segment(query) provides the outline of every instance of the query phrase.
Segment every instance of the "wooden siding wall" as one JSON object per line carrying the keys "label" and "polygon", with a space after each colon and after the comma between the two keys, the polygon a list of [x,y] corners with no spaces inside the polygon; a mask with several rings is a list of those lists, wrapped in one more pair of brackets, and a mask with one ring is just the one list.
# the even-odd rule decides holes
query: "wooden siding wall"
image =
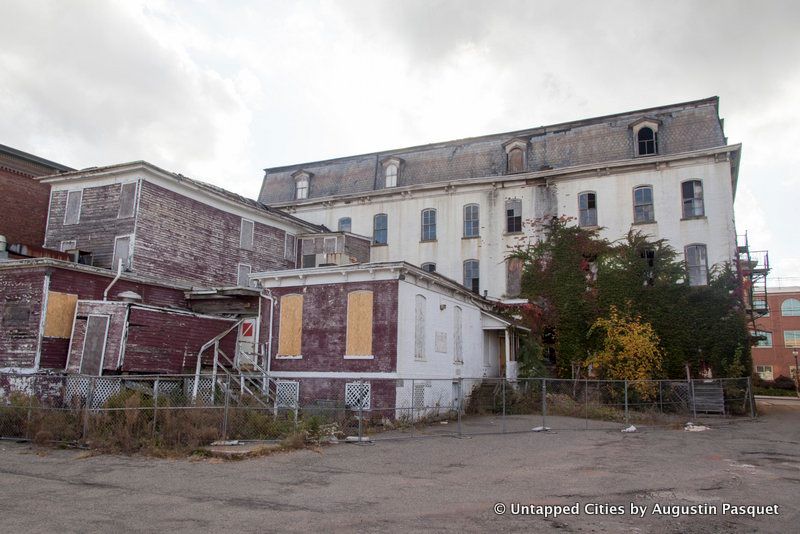
{"label": "wooden siding wall", "polygon": [[110,317],[102,367],[104,371],[115,370],[119,360],[125,326],[125,318],[129,304],[120,302],[86,301],[79,301],[77,305],[76,319],[74,327],[74,332],[70,344],[69,358],[66,368],[67,372],[80,373],[81,361],[83,352],[87,321],[89,315],[102,315]]}
{"label": "wooden siding wall", "polygon": [[[304,299],[302,317],[303,321],[302,338],[302,359],[284,359],[276,358],[277,351],[273,350],[272,371],[334,371],[391,372],[396,369],[397,345],[397,315],[398,281],[357,282],[299,287],[284,287],[272,289],[278,302],[273,327],[273,339],[280,339],[280,297],[289,294],[302,294]],[[346,352],[348,294],[354,291],[370,291],[374,294],[373,310],[372,339],[379,340],[373,347],[374,359],[343,359]]]}
{"label": "wooden siding wall", "polygon": [[296,265],[294,261],[284,259],[285,231],[256,222],[254,226],[253,250],[240,249],[241,217],[215,208],[165,189],[148,182],[143,182],[139,208],[139,216],[133,262],[135,272],[185,281],[197,285],[236,285],[237,279],[238,263],[250,264],[252,272],[292,268]]}
{"label": "wooden siding wall", "polygon": [[118,219],[121,189],[120,183],[97,187],[88,187],[83,190],[79,224],[63,225],[67,199],[67,191],[54,191],[51,197],[49,219],[44,247],[59,250],[60,242],[74,239],[79,249],[93,252],[93,265],[106,268],[112,268],[115,236],[134,234],[135,217]]}
{"label": "wooden siding wall", "polygon": [[[0,271],[0,368],[11,367],[29,368],[35,366],[44,284],[44,272],[20,272]],[[30,306],[30,313],[27,320],[23,323],[9,324],[4,313],[5,302],[16,302]]]}

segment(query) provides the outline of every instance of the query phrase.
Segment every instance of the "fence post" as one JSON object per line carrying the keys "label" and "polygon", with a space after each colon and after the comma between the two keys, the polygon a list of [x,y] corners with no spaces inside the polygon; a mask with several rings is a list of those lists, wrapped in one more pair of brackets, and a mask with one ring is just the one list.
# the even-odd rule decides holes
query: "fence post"
{"label": "fence post", "polygon": [[585,429],[589,430],[588,429],[589,425],[588,424],[589,419],[588,416],[588,377],[586,377],[584,383],[584,390],[585,412]]}
{"label": "fence post", "polygon": [[154,382],[153,401],[153,415],[152,436],[155,440],[156,430],[156,426],[158,405],[159,383],[159,378],[156,378]]}
{"label": "fence post", "polygon": [[415,430],[415,416],[414,412],[415,406],[414,408],[415,394],[415,379],[411,379],[411,395],[409,413],[410,416],[409,419],[411,426],[411,434],[414,438]]}
{"label": "fence post", "polygon": [[692,379],[688,379],[689,383],[692,409],[693,419],[697,419],[696,412],[696,402],[694,388],[693,380]]}
{"label": "fence post", "polygon": [[659,394],[659,401],[660,413],[664,414],[663,413],[663,403],[662,384],[662,380],[658,380]]}
{"label": "fence post", "polygon": [[86,441],[88,434],[89,418],[89,414],[93,401],[96,377],[91,377],[87,389],[87,393],[85,403],[84,417],[83,424],[82,437],[83,441]]}
{"label": "fence post", "polygon": [[543,430],[546,430],[546,416],[547,412],[546,393],[546,378],[542,378],[542,424]]}
{"label": "fence post", "polygon": [[363,401],[359,400],[358,423],[358,443],[361,444],[362,442],[363,431],[362,427],[363,419]]}
{"label": "fence post", "polygon": [[[223,426],[222,439],[227,441],[228,431],[228,425],[229,409],[230,399],[231,375],[227,374],[226,386],[225,391],[225,397],[223,417]],[[213,404],[213,397],[212,399],[212,406]]]}
{"label": "fence post", "polygon": [[628,411],[628,381],[626,378],[624,381],[624,416],[626,424],[629,420]]}
{"label": "fence post", "polygon": [[26,434],[26,439],[30,441],[32,439],[31,432],[31,428],[33,400],[36,390],[35,384],[36,376],[32,377],[32,382],[29,395],[28,404],[27,416],[26,429],[25,436]]}
{"label": "fence post", "polygon": [[502,432],[505,433],[506,431],[506,386],[507,378],[503,377],[502,380]]}
{"label": "fence post", "polygon": [[750,410],[751,418],[755,418],[756,414],[755,415],[754,396],[753,390],[751,386],[751,377],[747,376],[747,395],[750,406]]}
{"label": "fence post", "polygon": [[461,414],[463,407],[463,399],[464,395],[463,390],[463,378],[459,377],[458,382],[458,393],[457,416],[457,426],[458,438],[462,437],[462,425]]}

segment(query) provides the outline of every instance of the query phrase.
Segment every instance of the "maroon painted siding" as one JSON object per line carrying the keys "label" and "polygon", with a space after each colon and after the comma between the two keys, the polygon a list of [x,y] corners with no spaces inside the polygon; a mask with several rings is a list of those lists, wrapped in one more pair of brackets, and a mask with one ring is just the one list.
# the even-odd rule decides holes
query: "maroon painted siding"
{"label": "maroon painted siding", "polygon": [[[9,367],[17,367],[28,368],[34,366],[38,344],[38,338],[42,311],[41,306],[44,287],[44,272],[40,270],[30,270],[19,272],[2,270],[0,274],[0,368]],[[8,302],[17,303],[30,307],[30,312],[26,321],[22,322],[11,322],[7,315],[6,307]]]}
{"label": "maroon painted siding", "polygon": [[128,307],[128,303],[118,302],[90,301],[79,301],[77,306],[76,319],[70,344],[69,359],[66,368],[67,372],[78,373],[80,369],[88,315],[104,315],[109,317],[109,322],[102,367],[104,371],[117,369],[125,326],[125,320]]}
{"label": "maroon painted siding", "polygon": [[347,235],[345,238],[345,250],[349,256],[356,258],[358,263],[367,263],[370,261],[371,239],[367,238],[359,237],[352,235]]}
{"label": "maroon painted siding", "polygon": [[88,187],[83,189],[79,223],[75,224],[63,225],[67,199],[67,191],[53,191],[51,200],[45,247],[59,250],[61,241],[74,239],[78,248],[92,253],[93,265],[106,268],[112,267],[115,236],[129,235],[134,233],[135,217],[118,219],[121,184],[112,184],[98,187]]}
{"label": "maroon painted siding", "polygon": [[[397,314],[398,283],[395,279],[387,281],[359,282],[299,287],[280,287],[273,290],[276,301],[273,329],[273,358],[271,369],[275,371],[319,371],[392,372],[396,371],[397,341]],[[359,290],[373,290],[373,359],[365,360],[345,359],[348,293]],[[280,296],[294,293],[304,294],[303,325],[301,346],[302,360],[276,359],[279,335],[280,313]]]}
{"label": "maroon painted siding", "polygon": [[[122,371],[175,374],[195,372],[197,353],[203,344],[232,326],[235,321],[173,313],[163,310],[154,310],[133,306],[131,310],[129,321],[128,334]],[[235,357],[236,329],[222,339],[220,347],[231,360]],[[211,365],[213,356],[213,350],[208,350],[204,355],[204,365]]]}
{"label": "maroon painted siding", "polygon": [[[109,272],[108,276],[104,276],[65,269],[52,269],[50,289],[54,291],[77,294],[81,300],[101,300],[106,289],[113,279],[113,273]],[[123,292],[132,291],[142,296],[142,304],[157,306],[164,306],[187,307],[183,289],[160,286],[120,279],[112,288],[109,293],[109,300],[115,300],[117,295]]]}
{"label": "maroon painted siding", "polygon": [[185,281],[196,285],[219,286],[232,286],[237,284],[238,263],[250,264],[252,272],[291,268],[296,264],[292,261],[284,259],[285,231],[255,221],[254,228],[253,250],[240,249],[241,217],[207,205],[148,182],[143,182],[141,194],[133,263],[133,269],[137,273]]}

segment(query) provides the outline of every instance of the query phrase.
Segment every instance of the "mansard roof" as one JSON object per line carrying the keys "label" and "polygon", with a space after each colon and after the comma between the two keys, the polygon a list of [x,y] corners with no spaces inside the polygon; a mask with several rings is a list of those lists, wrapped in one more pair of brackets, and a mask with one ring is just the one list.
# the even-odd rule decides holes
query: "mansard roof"
{"label": "mansard roof", "polygon": [[389,157],[402,158],[404,166],[398,186],[414,186],[461,180],[505,175],[507,158],[504,144],[514,140],[528,140],[528,171],[559,169],[605,162],[620,161],[636,158],[630,126],[641,119],[659,121],[659,155],[671,155],[723,146],[727,143],[718,112],[718,96],[705,99],[639,110],[516,131],[463,139],[266,169],[259,200],[268,205],[288,205],[295,201],[295,182],[291,175],[301,170],[312,174],[307,202],[318,199],[383,190],[379,163]]}

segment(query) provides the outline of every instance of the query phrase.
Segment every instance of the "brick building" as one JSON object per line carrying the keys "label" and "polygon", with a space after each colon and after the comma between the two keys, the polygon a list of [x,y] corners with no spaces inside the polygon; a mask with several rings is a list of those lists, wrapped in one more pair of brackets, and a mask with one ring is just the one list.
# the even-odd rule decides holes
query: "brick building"
{"label": "brick building", "polygon": [[634,229],[658,239],[667,239],[675,249],[685,254],[692,284],[706,284],[711,266],[736,259],[736,244],[733,207],[741,146],[727,144],[718,110],[717,97],[512,132],[266,169],[259,201],[309,221],[372,237],[371,261],[406,261],[440,273],[494,298],[513,299],[519,293],[519,266],[506,259],[509,248],[539,237],[526,221],[567,215],[583,226],[600,229],[600,235],[615,241]]}
{"label": "brick building", "polygon": [[780,377],[794,378],[796,361],[794,353],[800,350],[800,287],[782,287],[780,288],[769,288],[767,292],[767,307],[769,312],[756,320],[756,329],[754,333],[758,340],[752,351],[754,370],[762,379],[771,381]]}
{"label": "brick building", "polygon": [[34,180],[35,177],[74,170],[68,167],[0,144],[0,209],[0,235],[4,236],[9,244],[39,247],[43,244],[44,238],[50,192],[50,186]]}

